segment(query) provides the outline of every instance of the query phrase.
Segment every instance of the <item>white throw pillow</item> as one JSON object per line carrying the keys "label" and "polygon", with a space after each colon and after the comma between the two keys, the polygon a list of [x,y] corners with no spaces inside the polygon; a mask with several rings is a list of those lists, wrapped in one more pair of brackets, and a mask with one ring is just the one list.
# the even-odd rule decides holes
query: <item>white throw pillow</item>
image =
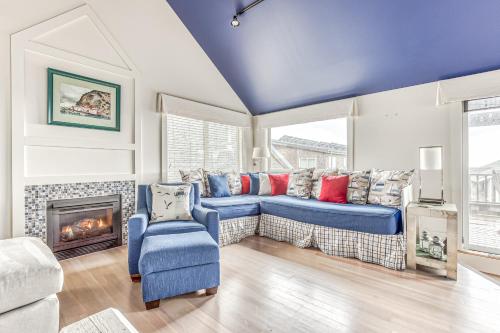
{"label": "white throw pillow", "polygon": [[152,204],[151,223],[164,221],[181,220],[192,220],[190,205],[190,198],[191,184],[171,185],[167,185],[151,184]]}
{"label": "white throw pillow", "polygon": [[258,195],[271,195],[271,185],[269,177],[269,175],[264,173],[260,173],[259,176],[259,190]]}

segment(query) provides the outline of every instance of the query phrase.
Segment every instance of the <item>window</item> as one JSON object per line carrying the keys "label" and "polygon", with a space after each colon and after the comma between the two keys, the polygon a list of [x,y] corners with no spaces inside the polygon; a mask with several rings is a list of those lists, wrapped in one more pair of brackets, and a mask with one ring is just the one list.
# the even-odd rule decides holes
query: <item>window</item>
{"label": "window", "polygon": [[470,101],[465,103],[464,126],[465,145],[464,150],[464,187],[466,194],[464,198],[464,216],[463,231],[465,247],[474,250],[492,253],[500,254],[500,149],[497,148],[500,141],[500,97]]}
{"label": "window", "polygon": [[301,157],[299,160],[299,168],[316,168],[317,162],[317,158],[315,157]]}
{"label": "window", "polygon": [[306,123],[294,125],[271,128],[271,170],[284,170],[302,168],[347,168],[347,118],[339,118],[330,120]]}
{"label": "window", "polygon": [[167,177],[169,181],[175,181],[180,180],[179,169],[190,169],[204,168],[210,170],[224,170],[222,171],[240,170],[240,132],[239,127],[204,121],[173,115],[167,115],[167,150],[168,172]]}

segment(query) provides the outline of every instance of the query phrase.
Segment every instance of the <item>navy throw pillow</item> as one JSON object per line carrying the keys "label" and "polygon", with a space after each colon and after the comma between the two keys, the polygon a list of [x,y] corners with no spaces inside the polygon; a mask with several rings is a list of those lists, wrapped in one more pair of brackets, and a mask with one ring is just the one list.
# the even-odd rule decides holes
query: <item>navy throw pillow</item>
{"label": "navy throw pillow", "polygon": [[250,179],[250,190],[249,194],[252,195],[258,195],[259,191],[259,173],[249,173]]}
{"label": "navy throw pillow", "polygon": [[216,175],[208,174],[208,180],[212,198],[213,197],[229,197],[231,196],[229,188],[227,176],[225,175]]}

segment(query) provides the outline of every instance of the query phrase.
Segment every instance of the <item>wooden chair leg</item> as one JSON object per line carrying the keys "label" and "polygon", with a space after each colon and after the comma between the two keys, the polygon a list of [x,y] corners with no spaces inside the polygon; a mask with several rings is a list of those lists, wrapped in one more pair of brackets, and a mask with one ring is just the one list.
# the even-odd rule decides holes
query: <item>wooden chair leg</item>
{"label": "wooden chair leg", "polygon": [[160,304],[160,300],[153,300],[155,301],[145,302],[146,309],[149,310],[153,309],[158,308]]}
{"label": "wooden chair leg", "polygon": [[210,288],[207,288],[206,291],[206,295],[208,296],[217,294],[218,288],[219,287],[214,287]]}
{"label": "wooden chair leg", "polygon": [[141,275],[139,274],[134,274],[130,275],[132,282],[141,282]]}

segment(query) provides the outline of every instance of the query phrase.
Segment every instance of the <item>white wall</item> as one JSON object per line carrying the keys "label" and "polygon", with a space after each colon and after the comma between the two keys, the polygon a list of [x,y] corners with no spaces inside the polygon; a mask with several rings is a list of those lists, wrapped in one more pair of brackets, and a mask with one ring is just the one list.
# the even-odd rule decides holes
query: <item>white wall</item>
{"label": "white wall", "polygon": [[[86,1],[76,0],[24,0],[14,1],[0,0],[0,183],[0,239],[11,237],[11,156],[10,61],[10,35],[63,13],[84,4],[89,4],[111,34],[135,65],[140,73],[141,83],[135,94],[141,112],[142,138],[142,173],[141,177],[143,182],[152,182],[160,179],[160,116],[156,112],[156,93],[160,91],[174,95],[240,111],[246,111],[245,107],[173,11],[164,0],[151,0],[147,1],[133,0],[90,0]],[[38,121],[36,117],[31,120]]]}

